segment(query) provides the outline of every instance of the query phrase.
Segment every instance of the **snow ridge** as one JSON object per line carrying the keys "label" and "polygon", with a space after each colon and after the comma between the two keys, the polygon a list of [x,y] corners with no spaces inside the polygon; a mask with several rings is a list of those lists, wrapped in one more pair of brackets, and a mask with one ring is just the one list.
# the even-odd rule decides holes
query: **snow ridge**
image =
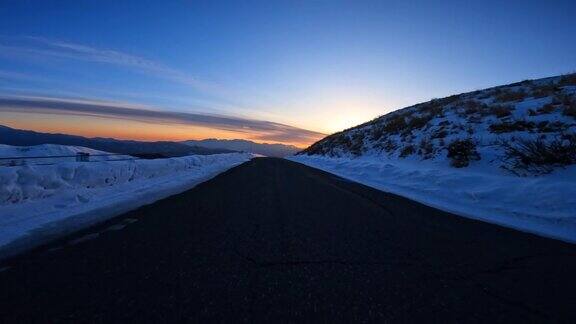
{"label": "snow ridge", "polygon": [[[494,169],[503,168],[514,173],[525,175],[551,172],[556,167],[576,163],[576,88],[576,74],[536,80],[529,80],[513,84],[437,99],[395,111],[366,123],[329,136],[309,147],[299,154],[338,157],[378,156],[421,161],[425,160],[458,167],[466,167],[479,164]],[[527,166],[517,163],[519,157],[510,153],[513,148],[522,147],[525,141],[546,143],[550,145],[554,143],[573,151],[566,163],[551,161],[548,168],[545,163]]]}

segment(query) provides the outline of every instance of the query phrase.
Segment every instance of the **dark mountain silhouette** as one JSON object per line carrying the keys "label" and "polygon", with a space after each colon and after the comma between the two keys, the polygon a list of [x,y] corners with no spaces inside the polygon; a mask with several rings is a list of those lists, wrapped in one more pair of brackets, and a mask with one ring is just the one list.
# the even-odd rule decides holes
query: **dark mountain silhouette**
{"label": "dark mountain silhouette", "polygon": [[258,143],[246,140],[242,140],[236,139],[232,140],[210,139],[205,139],[203,140],[191,140],[183,142],[189,145],[195,145],[208,148],[217,149],[224,149],[254,153],[272,157],[285,157],[294,154],[300,150],[300,149],[293,145]]}
{"label": "dark mountain silhouette", "polygon": [[134,155],[142,157],[165,157],[182,156],[194,154],[205,155],[231,152],[233,150],[209,148],[175,142],[165,141],[151,142],[127,140],[121,140],[110,138],[89,138],[80,136],[63,134],[44,133],[26,130],[15,129],[0,125],[0,144],[4,144],[18,146],[27,146],[45,144],[55,144],[81,146],[112,153],[117,153]]}

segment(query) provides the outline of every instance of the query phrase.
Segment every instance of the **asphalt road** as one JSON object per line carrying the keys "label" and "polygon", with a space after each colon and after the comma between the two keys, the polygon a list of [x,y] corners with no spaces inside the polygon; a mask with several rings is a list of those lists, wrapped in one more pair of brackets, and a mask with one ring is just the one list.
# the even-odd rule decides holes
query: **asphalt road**
{"label": "asphalt road", "polygon": [[452,215],[397,196],[381,192],[293,162],[277,159],[259,158],[232,169],[191,190],[128,213],[118,218],[23,255],[0,266],[0,322],[201,322],[391,322],[576,322],[576,246]]}

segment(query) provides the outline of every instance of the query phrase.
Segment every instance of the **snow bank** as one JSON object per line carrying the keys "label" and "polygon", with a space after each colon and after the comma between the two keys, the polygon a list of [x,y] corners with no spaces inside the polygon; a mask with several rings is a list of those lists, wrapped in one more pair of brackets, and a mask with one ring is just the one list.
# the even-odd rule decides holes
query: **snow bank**
{"label": "snow bank", "polygon": [[12,167],[0,167],[0,258],[17,252],[21,250],[104,220],[141,206],[184,191],[232,167],[249,160],[253,155],[243,153],[232,153],[228,154],[202,155],[163,159],[89,163],[83,162],[69,162],[50,165],[28,165]]}
{"label": "snow bank", "polygon": [[556,171],[545,177],[519,177],[502,173],[476,172],[470,169],[457,169],[419,161],[412,161],[371,157],[349,158],[330,158],[322,156],[306,156],[301,155],[288,158],[293,161],[302,163],[381,190],[394,193],[449,212],[541,235],[576,243],[576,167]]}
{"label": "snow bank", "polygon": [[[71,146],[52,144],[46,144],[30,146],[15,146],[0,144],[0,158],[15,157],[23,157],[27,159],[16,159],[0,160],[0,166],[9,165],[22,165],[49,164],[75,161],[75,157],[77,153],[86,153],[90,154],[90,161],[102,161],[126,159],[131,159],[135,158],[127,155],[121,155],[101,156],[111,154],[111,153],[78,146]],[[71,156],[69,157],[62,157],[64,156]]]}

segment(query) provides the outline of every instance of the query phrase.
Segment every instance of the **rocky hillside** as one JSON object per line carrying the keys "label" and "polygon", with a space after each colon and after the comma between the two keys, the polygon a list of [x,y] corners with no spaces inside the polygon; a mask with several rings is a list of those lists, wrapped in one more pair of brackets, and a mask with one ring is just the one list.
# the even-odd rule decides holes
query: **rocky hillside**
{"label": "rocky hillside", "polygon": [[458,168],[479,165],[498,167],[519,175],[550,173],[556,168],[576,163],[576,74],[527,81],[436,99],[392,112],[363,124],[329,136],[317,142],[298,154],[344,157],[371,156],[389,159],[406,159],[425,160],[438,163],[445,163]]}

